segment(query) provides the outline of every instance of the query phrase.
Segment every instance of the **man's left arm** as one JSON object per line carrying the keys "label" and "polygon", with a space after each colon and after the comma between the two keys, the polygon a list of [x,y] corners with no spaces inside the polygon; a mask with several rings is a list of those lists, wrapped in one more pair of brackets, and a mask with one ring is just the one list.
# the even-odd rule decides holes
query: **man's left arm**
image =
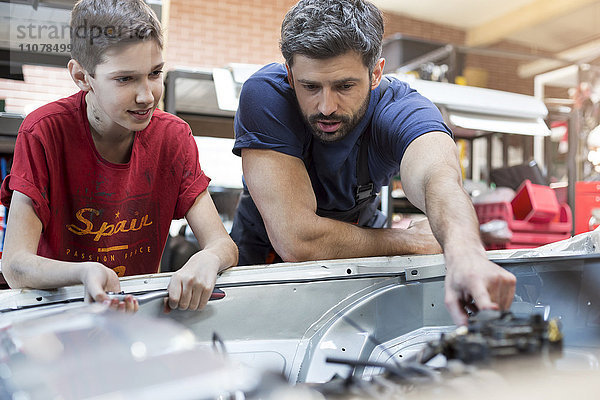
{"label": "man's left arm", "polygon": [[463,188],[456,145],[448,134],[441,132],[430,132],[415,139],[407,148],[401,162],[401,175],[403,188],[409,200],[426,214],[435,237],[441,245],[444,252],[446,267],[445,292],[445,303],[455,323],[459,325],[466,324],[467,318],[464,306],[473,302],[478,309],[508,309],[512,303],[516,281],[514,275],[488,260],[479,235],[479,224],[471,200]]}

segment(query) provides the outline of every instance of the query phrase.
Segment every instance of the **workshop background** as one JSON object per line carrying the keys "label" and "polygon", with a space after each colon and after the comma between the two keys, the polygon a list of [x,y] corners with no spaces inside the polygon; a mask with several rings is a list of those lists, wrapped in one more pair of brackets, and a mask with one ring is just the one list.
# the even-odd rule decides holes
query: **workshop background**
{"label": "workshop background", "polygon": [[[490,259],[516,275],[515,297],[509,312],[490,310],[472,314],[478,304],[469,303],[469,326],[456,329],[445,305],[445,262],[442,254],[311,261],[229,268],[218,275],[215,296],[203,311],[180,310],[164,313],[170,274],[146,275],[121,279],[122,294],[135,295],[141,308],[134,317],[111,311],[98,304],[84,304],[84,288],[79,285],[47,290],[26,289],[0,290],[0,399],[181,399],[198,398],[231,399],[333,398],[422,399],[597,399],[600,388],[600,280],[600,230],[570,237],[600,227],[600,0],[373,0],[384,12],[386,73],[395,74],[431,100],[453,131],[459,152],[465,189],[472,198],[486,248]],[[261,65],[282,60],[278,46],[281,20],[296,0],[146,0],[159,16],[165,30],[165,90],[161,107],[189,122],[196,140],[203,169],[211,179],[209,190],[226,228],[230,229],[242,185],[241,159],[232,154],[234,117],[243,81]],[[0,179],[9,172],[19,125],[35,108],[78,91],[65,69],[69,56],[63,50],[69,38],[58,38],[49,52],[41,51],[51,27],[67,27],[73,0],[0,0]],[[387,226],[402,228],[424,215],[408,201],[397,176],[381,191],[381,207],[388,217]],[[173,223],[161,264],[161,273],[178,269],[199,247],[182,219]],[[0,205],[0,257],[5,211]],[[29,40],[16,40],[30,26]],[[8,288],[0,272],[0,289]]]}
{"label": "workshop background", "polygon": [[[558,56],[574,47],[598,38],[600,31],[598,21],[600,17],[600,5],[598,1],[572,0],[512,0],[499,3],[490,1],[476,2],[466,0],[443,2],[432,0],[415,2],[386,0],[373,1],[384,10],[386,38],[399,34],[432,41],[541,56]],[[279,31],[282,18],[295,0],[167,0],[155,1],[161,12],[161,18],[167,39],[165,47],[168,66],[222,67],[230,63],[249,63],[262,64],[282,60],[278,47]],[[6,101],[5,112],[22,112],[32,103],[48,102],[72,93],[76,90],[65,69],[34,66],[26,66],[23,71],[24,82],[0,78],[0,98]],[[525,94],[533,94],[533,76],[520,76],[518,67],[531,61],[499,55],[468,54],[464,69],[467,76],[467,84]],[[41,1],[40,7],[70,7],[75,2],[70,0]],[[3,15],[2,26],[8,27],[7,15]],[[594,42],[597,54],[600,43]]]}
{"label": "workshop background", "polygon": [[[600,222],[600,166],[600,90],[600,0],[508,0],[503,2],[459,0],[448,1],[430,0],[415,1],[374,0],[384,13],[386,73],[396,73],[419,81],[434,81],[443,85],[422,91],[438,106],[453,129],[460,152],[465,187],[475,201],[480,223],[493,232],[487,248],[534,247],[595,228]],[[148,0],[162,22],[165,35],[165,91],[163,108],[187,120],[197,138],[202,165],[212,178],[211,191],[226,227],[230,226],[241,186],[241,161],[230,153],[237,97],[244,79],[260,65],[283,60],[278,47],[281,20],[295,0]],[[37,107],[78,91],[65,69],[69,54],[43,54],[14,41],[15,24],[67,25],[74,0],[17,0],[0,4],[0,168],[3,176],[9,171],[16,133],[22,118]],[[382,206],[389,215],[388,226],[400,226],[419,212],[406,201],[399,180],[394,180],[382,195]],[[491,89],[502,92],[451,92],[458,103],[465,101],[473,110],[456,114],[456,104],[446,104],[441,98],[457,85],[464,87]],[[535,212],[547,215],[532,226]],[[496,220],[504,221],[504,228],[497,230]],[[177,224],[172,233],[184,232]],[[474,110],[485,103],[487,110]],[[508,96],[519,93],[529,98]]]}

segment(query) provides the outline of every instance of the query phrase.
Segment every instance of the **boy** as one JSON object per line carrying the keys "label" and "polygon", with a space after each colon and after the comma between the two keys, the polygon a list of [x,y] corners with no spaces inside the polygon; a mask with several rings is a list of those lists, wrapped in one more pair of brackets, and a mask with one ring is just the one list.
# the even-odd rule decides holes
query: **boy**
{"label": "boy", "polygon": [[[188,125],[176,117],[156,109],[163,90],[162,34],[160,24],[153,12],[142,0],[80,0],[73,8],[71,22],[72,58],[68,64],[68,71],[81,92],[42,107],[28,115],[21,127],[17,140],[11,173],[1,185],[1,202],[10,208],[1,270],[11,287],[51,288],[83,283],[87,300],[108,301],[107,291],[120,292],[119,276],[156,273],[172,219],[185,216],[202,248],[172,277],[168,287],[170,308],[197,310],[205,306],[212,292],[218,272],[237,263],[237,249],[222,225],[207,189],[209,180],[199,166],[197,148]],[[111,307],[129,311],[136,311],[139,305],[131,295],[124,302],[112,301]]]}

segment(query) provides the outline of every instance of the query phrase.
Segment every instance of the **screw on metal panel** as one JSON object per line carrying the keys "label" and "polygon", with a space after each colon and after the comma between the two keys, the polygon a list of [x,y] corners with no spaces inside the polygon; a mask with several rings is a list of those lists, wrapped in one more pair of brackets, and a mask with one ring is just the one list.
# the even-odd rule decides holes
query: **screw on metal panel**
{"label": "screw on metal panel", "polygon": [[591,306],[591,302],[589,300],[587,303],[587,306]]}
{"label": "screw on metal panel", "polygon": [[348,273],[346,274],[351,274],[352,272],[352,271],[349,267],[346,272]]}
{"label": "screw on metal panel", "polygon": [[37,302],[38,301],[42,301],[43,299],[43,297],[39,296],[41,297],[36,297]]}
{"label": "screw on metal panel", "polygon": [[411,270],[411,275],[416,276],[418,275],[418,270]]}

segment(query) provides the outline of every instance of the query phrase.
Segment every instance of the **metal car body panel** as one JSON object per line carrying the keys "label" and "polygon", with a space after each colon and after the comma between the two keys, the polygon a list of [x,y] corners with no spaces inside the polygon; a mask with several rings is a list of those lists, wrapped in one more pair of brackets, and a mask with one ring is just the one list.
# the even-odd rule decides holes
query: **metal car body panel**
{"label": "metal car body panel", "polygon": [[[291,382],[326,382],[336,374],[344,376],[351,372],[359,376],[368,376],[377,370],[372,368],[355,368],[326,362],[326,357],[386,361],[408,357],[420,349],[428,339],[452,329],[452,321],[444,305],[444,264],[442,255],[364,258],[232,268],[218,277],[217,286],[226,293],[225,298],[211,302],[200,312],[175,310],[165,314],[163,298],[142,305],[137,316],[151,321],[175,323],[193,333],[197,347],[211,346],[215,332],[221,338],[230,358],[260,369],[281,373]],[[533,250],[488,252],[490,259],[517,275],[517,289],[512,311],[519,314],[541,313],[546,318],[559,318],[564,331],[566,355],[563,364],[596,371],[599,364],[600,330],[600,262],[598,231]],[[81,307],[83,288],[75,286],[52,291],[12,290],[0,292],[0,330],[5,332],[42,316],[49,320],[66,309]],[[170,277],[167,273],[122,279],[122,287],[126,293],[140,294],[166,289]]]}
{"label": "metal car body panel", "polygon": [[37,400],[54,399],[212,399],[241,392],[250,393],[260,391],[259,385],[266,383],[260,371],[232,362],[209,349],[197,345],[193,333],[173,321],[152,319],[139,315],[126,315],[99,305],[80,303],[7,325],[0,330],[0,398]]}

